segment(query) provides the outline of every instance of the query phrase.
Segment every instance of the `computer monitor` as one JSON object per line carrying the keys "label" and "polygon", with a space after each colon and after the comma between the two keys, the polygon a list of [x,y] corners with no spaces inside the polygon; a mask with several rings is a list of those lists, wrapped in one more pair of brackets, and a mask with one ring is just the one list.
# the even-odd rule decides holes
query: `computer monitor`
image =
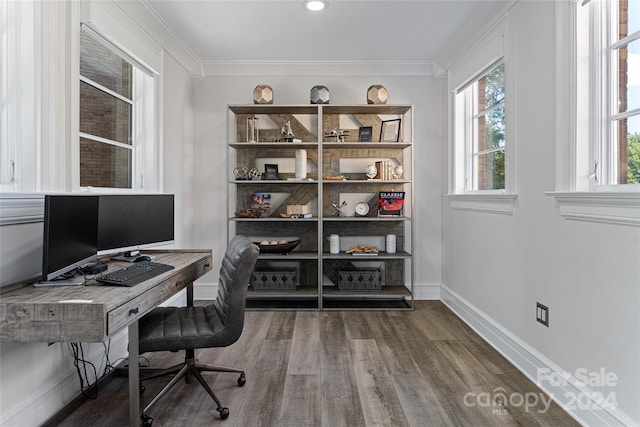
{"label": "computer monitor", "polygon": [[[44,223],[42,269],[42,282],[52,281],[73,270],[97,259],[98,197],[81,195],[45,195],[44,202]],[[76,284],[82,284],[82,279]]]}
{"label": "computer monitor", "polygon": [[166,194],[129,194],[125,195],[100,195],[98,219],[97,247],[99,255],[123,252],[125,258],[135,256],[140,249],[166,244],[172,244],[174,240],[174,195]]}

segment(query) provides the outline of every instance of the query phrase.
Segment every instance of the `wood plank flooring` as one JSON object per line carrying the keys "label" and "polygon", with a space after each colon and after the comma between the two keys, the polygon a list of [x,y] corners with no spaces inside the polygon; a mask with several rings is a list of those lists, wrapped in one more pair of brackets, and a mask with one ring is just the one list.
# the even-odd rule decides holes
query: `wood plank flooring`
{"label": "wood plank flooring", "polygon": [[[197,354],[199,359],[207,362],[246,368],[247,384],[239,388],[236,374],[205,373],[205,378],[230,412],[229,419],[220,420],[214,403],[198,383],[180,384],[149,412],[155,426],[218,426],[231,427],[266,426],[290,427],[317,426],[579,426],[574,420],[554,403],[547,406],[549,398],[451,312],[440,301],[417,301],[414,311],[247,311],[244,331],[240,340],[229,348],[200,350]],[[128,421],[127,378],[116,377],[100,388],[97,400],[85,402],[57,425],[64,426],[126,426]],[[179,361],[181,353],[146,354],[152,366],[168,366]],[[149,380],[141,398],[144,405],[169,378]],[[526,407],[520,398],[533,402],[535,396],[538,405]]]}

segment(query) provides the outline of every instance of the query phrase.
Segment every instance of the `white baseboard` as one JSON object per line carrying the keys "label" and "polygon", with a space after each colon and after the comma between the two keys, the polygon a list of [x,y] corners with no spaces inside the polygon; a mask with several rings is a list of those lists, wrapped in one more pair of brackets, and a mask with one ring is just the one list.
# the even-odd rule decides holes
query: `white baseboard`
{"label": "white baseboard", "polygon": [[[637,422],[614,406],[602,404],[602,397],[587,387],[578,383],[574,377],[568,377],[564,371],[538,352],[446,286],[442,284],[440,296],[442,301],[458,316],[525,375],[536,384],[570,415],[583,425],[598,427],[608,426],[623,427],[640,426]],[[546,379],[540,382],[539,378]]]}

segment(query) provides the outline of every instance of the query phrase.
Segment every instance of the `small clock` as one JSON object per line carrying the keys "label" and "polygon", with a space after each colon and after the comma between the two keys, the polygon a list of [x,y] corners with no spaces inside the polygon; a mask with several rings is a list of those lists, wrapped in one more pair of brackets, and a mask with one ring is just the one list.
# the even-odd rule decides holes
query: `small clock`
{"label": "small clock", "polygon": [[369,207],[368,203],[364,202],[358,202],[355,206],[355,214],[358,216],[366,216],[369,212]]}

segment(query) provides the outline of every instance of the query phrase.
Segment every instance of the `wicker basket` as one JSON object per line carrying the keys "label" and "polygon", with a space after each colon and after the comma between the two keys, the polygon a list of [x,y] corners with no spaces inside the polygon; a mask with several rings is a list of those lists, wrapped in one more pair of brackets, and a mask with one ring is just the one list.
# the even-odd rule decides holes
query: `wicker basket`
{"label": "wicker basket", "polygon": [[338,281],[338,288],[343,291],[372,291],[381,290],[383,285],[382,280],[382,274],[380,268],[345,267],[344,267],[339,270]]}
{"label": "wicker basket", "polygon": [[295,290],[297,283],[297,268],[262,268],[254,270],[251,283],[255,291],[282,291]]}

